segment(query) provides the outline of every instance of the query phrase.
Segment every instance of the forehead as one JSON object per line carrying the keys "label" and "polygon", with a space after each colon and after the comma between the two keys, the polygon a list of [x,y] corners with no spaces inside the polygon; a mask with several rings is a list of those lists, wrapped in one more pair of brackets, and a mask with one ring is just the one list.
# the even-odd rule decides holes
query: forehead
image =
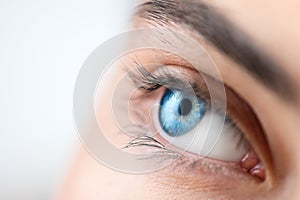
{"label": "forehead", "polygon": [[272,56],[281,66],[285,67],[290,76],[294,78],[300,84],[299,80],[296,77],[300,75],[300,60],[299,56],[300,48],[300,0],[281,0],[277,1],[267,0],[262,1],[260,0],[243,0],[239,1],[233,0],[210,0],[205,3],[212,6],[213,6],[230,20],[252,37],[253,41]]}
{"label": "forehead", "polygon": [[[285,79],[294,84],[283,84],[282,81],[273,81],[271,85],[274,88],[281,88],[284,93],[286,93],[286,89],[291,88],[296,91],[300,84],[300,80],[298,77],[300,74],[300,61],[298,54],[300,51],[300,22],[300,7],[297,1],[285,1],[281,0],[274,2],[268,0],[262,1],[254,0],[246,0],[241,1],[225,0],[146,0],[142,7],[142,11],[139,15],[151,19],[161,25],[166,25],[172,27],[173,22],[184,28],[187,25],[192,28],[195,33],[199,33],[216,46],[224,53],[238,62],[247,69],[256,69],[256,74],[264,75],[259,79],[264,82],[269,82],[267,77],[276,77],[281,80]],[[300,92],[296,92],[295,96],[300,96]],[[270,71],[278,71],[277,75]],[[263,70],[269,68],[269,70]]]}

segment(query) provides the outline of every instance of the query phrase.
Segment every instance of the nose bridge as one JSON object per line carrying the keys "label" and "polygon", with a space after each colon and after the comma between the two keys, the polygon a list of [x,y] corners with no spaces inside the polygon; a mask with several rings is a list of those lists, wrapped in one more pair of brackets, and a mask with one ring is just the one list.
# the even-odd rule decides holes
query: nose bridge
{"label": "nose bridge", "polygon": [[283,198],[278,198],[281,199],[298,200],[300,199],[300,177],[299,175],[300,173],[297,173],[297,175],[292,175],[289,179],[285,189],[285,197]]}
{"label": "nose bridge", "polygon": [[299,145],[300,139],[300,133],[297,131],[296,135],[294,135],[293,139],[290,140],[289,153],[291,155],[287,155],[290,157],[289,162],[287,165],[288,167],[285,172],[285,174],[283,180],[283,189],[284,197],[278,198],[279,199],[300,200],[300,149]]}
{"label": "nose bridge", "polygon": [[275,188],[273,188],[270,196],[264,197],[262,199],[284,200],[299,200],[300,198],[300,177],[299,175],[291,174],[282,179],[277,181]]}
{"label": "nose bridge", "polygon": [[294,132],[294,135],[293,139],[291,139],[289,151],[290,161],[288,165],[289,165],[285,180],[285,189],[287,192],[287,198],[284,199],[297,200],[299,200],[300,198],[300,149],[300,145],[299,147],[300,139],[300,134],[297,130],[298,134]]}
{"label": "nose bridge", "polygon": [[279,123],[272,123],[273,130],[277,130],[279,132],[272,132],[274,137],[269,137],[271,138],[277,141],[271,144],[271,148],[273,160],[273,164],[275,169],[275,184],[273,192],[272,199],[285,200],[300,200],[300,117],[297,112],[290,110],[284,110],[279,118]]}
{"label": "nose bridge", "polygon": [[296,162],[292,169],[294,169],[294,173],[291,174],[290,182],[288,183],[288,187],[292,189],[290,189],[292,193],[292,194],[290,199],[294,200],[299,200],[300,198],[300,155],[298,150],[297,153],[294,155],[298,155],[297,158],[294,159],[298,161]]}

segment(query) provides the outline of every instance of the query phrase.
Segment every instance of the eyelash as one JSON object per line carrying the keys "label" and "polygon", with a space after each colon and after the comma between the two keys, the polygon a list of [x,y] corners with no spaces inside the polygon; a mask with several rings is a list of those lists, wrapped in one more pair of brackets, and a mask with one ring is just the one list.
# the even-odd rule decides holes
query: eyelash
{"label": "eyelash", "polygon": [[[180,77],[173,73],[166,67],[163,65],[157,66],[159,73],[152,73],[143,66],[135,62],[136,66],[134,70],[126,70],[129,77],[138,89],[145,91],[147,94],[151,93],[160,88],[163,87],[181,90],[189,91],[204,100],[204,101],[210,107],[210,97],[208,93],[204,91],[197,83],[188,81],[188,82],[182,77]],[[141,130],[139,134],[132,139],[124,148],[142,147],[142,146],[155,148],[160,150],[155,152],[150,156],[146,158],[149,158],[157,157],[176,158],[183,156],[173,150],[167,149],[161,142],[155,138],[147,135],[147,130],[143,127],[137,127]],[[229,125],[233,127],[238,126],[226,113],[226,117],[225,122]],[[241,134],[236,149],[246,142],[246,138],[244,134]],[[224,113],[224,109],[215,111]]]}
{"label": "eyelash", "polygon": [[177,77],[170,72],[166,67],[158,66],[161,70],[159,74],[154,74],[148,71],[145,67],[141,65],[137,65],[136,70],[139,73],[135,73],[131,71],[128,71],[128,74],[131,79],[135,84],[137,88],[142,89],[146,91],[151,92],[156,90],[163,86],[168,87],[174,89],[178,89],[191,92],[192,93],[194,93],[200,97],[209,105],[210,101],[209,95],[205,94],[197,84],[193,82],[188,82],[186,81],[182,78]]}

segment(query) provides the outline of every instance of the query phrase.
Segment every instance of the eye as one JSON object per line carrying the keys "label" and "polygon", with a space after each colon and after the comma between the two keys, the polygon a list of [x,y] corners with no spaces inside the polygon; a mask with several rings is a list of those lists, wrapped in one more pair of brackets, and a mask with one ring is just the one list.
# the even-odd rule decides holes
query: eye
{"label": "eye", "polygon": [[227,116],[222,132],[220,133],[212,127],[208,127],[212,124],[210,123],[213,114],[214,124],[218,124],[223,123],[221,113],[212,112],[209,107],[209,103],[199,97],[177,89],[175,90],[166,89],[162,97],[158,113],[153,113],[153,120],[159,119],[159,123],[155,124],[157,130],[162,130],[158,132],[164,139],[176,147],[198,155],[229,162],[237,162],[241,160],[245,154],[249,151],[247,142],[241,141],[243,138],[243,133],[233,123],[231,119]]}
{"label": "eye", "polygon": [[[150,127],[151,131],[145,131],[145,134],[132,140],[127,147],[130,146],[160,147],[164,146],[170,150],[178,152],[185,156],[198,159],[205,158],[209,160],[218,161],[225,163],[235,164],[241,167],[241,170],[263,179],[265,178],[265,171],[264,166],[254,150],[253,145],[260,150],[265,149],[265,144],[260,127],[252,110],[238,95],[225,85],[227,99],[226,106],[229,109],[223,108],[222,98],[213,101],[220,105],[213,108],[208,89],[205,85],[204,79],[192,70],[174,66],[162,66],[156,67],[149,67],[149,70],[143,66],[139,66],[132,72],[128,72],[130,78],[138,89],[137,95],[133,95],[131,100],[132,108],[132,112],[136,114],[137,118],[143,118],[143,122],[139,122],[141,127]],[[218,81],[212,80],[213,90],[218,92],[219,86]],[[151,137],[160,144],[149,144],[149,140],[144,138],[143,136]],[[221,131],[218,127],[222,127]]]}

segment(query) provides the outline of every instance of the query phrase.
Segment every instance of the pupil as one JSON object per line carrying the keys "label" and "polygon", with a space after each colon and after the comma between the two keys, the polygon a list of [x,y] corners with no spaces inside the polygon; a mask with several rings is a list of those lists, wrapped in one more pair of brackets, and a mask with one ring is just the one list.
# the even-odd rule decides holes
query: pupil
{"label": "pupil", "polygon": [[185,116],[185,115],[189,114],[190,110],[191,112],[192,107],[192,103],[190,99],[188,99],[184,98],[180,103],[178,110],[178,113],[181,115]]}

